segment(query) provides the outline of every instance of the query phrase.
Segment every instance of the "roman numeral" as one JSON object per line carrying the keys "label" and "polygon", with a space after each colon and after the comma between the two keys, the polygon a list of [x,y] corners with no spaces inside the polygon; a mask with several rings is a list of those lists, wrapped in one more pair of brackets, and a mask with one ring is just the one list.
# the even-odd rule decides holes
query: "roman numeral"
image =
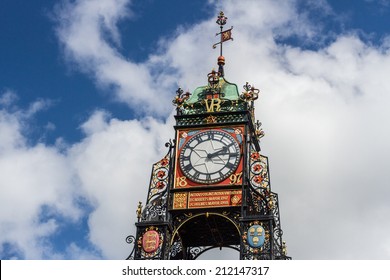
{"label": "roman numeral", "polygon": [[184,171],[188,171],[192,169],[192,165],[190,164],[183,166]]}
{"label": "roman numeral", "polygon": [[209,133],[207,134],[208,138],[209,139],[213,140],[214,138],[214,133]]}
{"label": "roman numeral", "polygon": [[181,157],[182,161],[189,161],[190,160],[190,156],[183,156]]}
{"label": "roman numeral", "polygon": [[239,154],[237,153],[230,153],[229,156],[231,158],[237,158],[235,157]]}
{"label": "roman numeral", "polygon": [[226,165],[227,168],[231,169],[235,167],[235,165],[230,162],[229,161]]}

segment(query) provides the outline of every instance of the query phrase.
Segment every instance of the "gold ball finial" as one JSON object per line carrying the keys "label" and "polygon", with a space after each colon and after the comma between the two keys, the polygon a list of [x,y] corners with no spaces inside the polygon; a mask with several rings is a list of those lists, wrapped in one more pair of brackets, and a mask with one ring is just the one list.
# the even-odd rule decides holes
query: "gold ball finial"
{"label": "gold ball finial", "polygon": [[223,57],[222,55],[218,57],[218,65],[225,65],[225,60],[224,55]]}

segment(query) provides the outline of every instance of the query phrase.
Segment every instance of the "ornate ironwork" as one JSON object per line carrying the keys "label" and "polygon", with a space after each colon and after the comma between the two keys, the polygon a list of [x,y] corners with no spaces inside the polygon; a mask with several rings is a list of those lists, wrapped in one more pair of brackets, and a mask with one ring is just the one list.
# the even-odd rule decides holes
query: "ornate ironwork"
{"label": "ornate ironwork", "polygon": [[169,254],[169,259],[185,259],[184,254],[183,247],[180,239],[177,235],[173,243],[171,244]]}
{"label": "ornate ironwork", "polygon": [[291,258],[287,256],[286,243],[282,240],[283,232],[281,228],[279,205],[278,195],[276,193],[272,193],[272,194],[274,201],[274,206],[272,210],[274,218],[274,251],[275,259],[291,259]]}
{"label": "ornate ironwork", "polygon": [[[170,154],[168,153],[165,157],[153,165],[152,174],[150,182],[149,191],[147,202],[141,216],[140,220],[143,221],[157,221],[155,220],[165,221],[167,213],[168,186],[169,182],[170,162]],[[171,142],[168,146],[172,146]]]}
{"label": "ornate ironwork", "polygon": [[260,193],[257,191],[252,191],[248,190],[246,197],[247,211],[247,215],[250,216],[265,215],[269,215],[269,211],[267,205],[267,197],[265,193]]}
{"label": "ornate ironwork", "polygon": [[226,24],[228,18],[225,16],[223,11],[222,10],[218,16],[216,23],[222,27],[222,26]]}
{"label": "ornate ironwork", "polygon": [[258,140],[263,137],[264,137],[265,134],[263,130],[260,128],[262,124],[261,122],[257,120],[257,122],[255,124],[255,135]]}
{"label": "ornate ironwork", "polygon": [[189,248],[189,255],[190,255],[189,259],[194,260],[195,260],[203,254],[210,250],[219,248],[221,250],[224,248],[229,248],[237,251],[240,252],[240,245],[230,245],[221,247],[215,246],[207,246],[193,247]]}
{"label": "ornate ironwork", "polygon": [[128,257],[127,256],[126,260],[133,260],[134,258],[135,246],[136,246],[135,242],[136,238],[132,235],[130,235],[126,237],[126,243],[131,244],[133,244],[133,248],[130,253]]}
{"label": "ornate ironwork", "polygon": [[183,105],[184,105],[186,100],[188,100],[191,94],[192,93],[187,92],[183,93],[185,92],[179,87],[177,91],[176,90],[176,95],[175,99],[172,100],[173,105],[175,105],[177,110],[177,113],[181,113],[183,110]]}
{"label": "ornate ironwork", "polygon": [[[228,112],[245,111],[246,107],[246,105],[240,100],[233,100],[227,99],[222,97],[224,93],[220,93],[221,106],[221,110],[218,112]],[[184,103],[180,109],[178,115],[195,115],[205,113],[205,104],[206,104],[204,99],[198,101],[191,104]]]}
{"label": "ornate ironwork", "polygon": [[231,31],[233,28],[232,26],[230,29],[223,31],[223,27],[226,23],[228,18],[226,17],[222,11],[221,11],[218,17],[216,22],[220,27],[220,32],[216,34],[216,36],[220,35],[220,42],[218,42],[213,45],[213,49],[215,49],[218,44],[220,45],[220,56],[222,56],[222,46],[223,42],[230,40],[234,40],[233,39],[231,36]]}
{"label": "ornate ironwork", "polygon": [[[214,123],[221,124],[243,122],[247,120],[247,118],[246,114],[242,113],[243,114],[233,114],[235,115],[229,114],[223,114],[225,115],[219,114],[209,114],[217,116],[216,122]],[[207,120],[206,120],[205,116],[201,116],[195,115],[195,116],[188,118],[189,117],[183,118],[177,118],[177,125],[180,126],[187,126],[202,125],[207,124]]]}
{"label": "ornate ironwork", "polygon": [[[172,218],[173,232],[173,236],[174,240],[171,242],[170,257],[172,259],[182,258],[183,259],[195,259],[204,252],[213,248],[226,247],[237,249],[239,245],[240,233],[239,229],[240,225],[240,212],[235,212],[221,211],[223,212],[201,213],[188,213],[182,212]],[[224,220],[226,225],[230,224],[231,230],[225,229],[232,233],[235,232],[236,244],[230,244],[230,237],[228,238],[229,244],[223,243],[227,240],[214,240],[215,244],[212,244],[204,246],[185,246],[190,242],[198,242],[204,238],[203,234],[209,234],[216,236],[224,235],[225,233],[223,229],[217,228],[222,225]],[[205,231],[198,232],[196,226],[192,229],[183,227],[188,223],[192,224],[194,220],[201,224],[206,223],[210,227]],[[196,235],[188,235],[190,234],[187,229],[194,232],[193,234],[200,234],[200,236]],[[217,220],[213,220],[211,217],[219,219],[218,226],[215,224]],[[187,235],[183,240],[182,233]],[[184,232],[180,230],[184,228]]]}
{"label": "ornate ironwork", "polygon": [[246,101],[246,102],[253,101],[257,99],[260,92],[260,90],[256,88],[252,85],[250,85],[247,81],[246,83],[243,87],[245,91],[240,95],[240,98]]}
{"label": "ornate ironwork", "polygon": [[250,184],[253,189],[260,193],[261,190],[268,190],[269,192],[270,187],[269,178],[268,161],[267,157],[262,155],[257,151],[256,151],[254,146],[251,146],[251,150],[249,162],[250,162]]}

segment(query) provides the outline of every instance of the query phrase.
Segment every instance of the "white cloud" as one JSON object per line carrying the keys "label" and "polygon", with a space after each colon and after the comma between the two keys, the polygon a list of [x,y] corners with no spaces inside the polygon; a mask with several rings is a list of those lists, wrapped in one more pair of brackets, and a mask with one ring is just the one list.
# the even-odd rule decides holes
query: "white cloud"
{"label": "white cloud", "polygon": [[77,192],[72,183],[72,177],[67,167],[68,163],[66,157],[58,152],[55,147],[49,147],[39,144],[28,146],[27,139],[23,134],[26,130],[26,123],[41,106],[35,103],[26,111],[19,110],[11,113],[4,109],[0,110],[0,129],[2,137],[0,137],[0,171],[1,175],[0,186],[2,193],[0,200],[0,243],[14,244],[18,247],[22,257],[32,259],[44,257],[46,248],[40,243],[42,239],[52,234],[59,227],[55,219],[47,219],[41,220],[41,216],[48,214],[40,212],[45,209],[52,211],[57,215],[68,220],[77,220],[82,213],[75,203]]}
{"label": "white cloud", "polygon": [[75,145],[70,149],[69,154],[73,167],[76,171],[85,196],[95,208],[89,219],[90,241],[102,250],[103,257],[111,259],[124,258],[129,254],[130,247],[124,242],[127,235],[136,233],[134,225],[136,205],[138,201],[144,201],[146,197],[146,192],[148,188],[151,163],[158,161],[164,155],[162,151],[163,143],[171,134],[163,131],[169,131],[170,125],[159,123],[152,119],[148,119],[141,121],[121,121],[114,119],[109,119],[101,112],[96,112],[83,127],[87,134],[85,139],[80,143]]}
{"label": "white cloud", "polygon": [[[152,74],[148,65],[129,61],[119,53],[120,38],[117,26],[118,22],[130,16],[128,6],[131,1],[127,0],[82,0],[74,2],[63,1],[63,5],[57,7],[57,16],[58,26],[57,31],[58,37],[69,60],[76,63],[82,71],[92,75],[99,86],[110,88],[114,88],[115,94],[114,98],[126,103],[131,107],[137,110],[161,116],[168,114],[171,108],[166,89],[172,86],[169,82],[157,83],[160,79],[157,70]],[[158,98],[162,101],[160,106],[155,106],[154,101]]]}
{"label": "white cloud", "polygon": [[[96,111],[81,127],[86,136],[81,142],[66,146],[52,147],[39,143],[32,146],[28,144],[26,130],[28,123],[34,116],[31,109],[40,107],[33,103],[28,109],[10,113],[5,109],[0,111],[0,132],[8,137],[0,137],[0,172],[2,176],[0,183],[2,194],[0,198],[0,245],[10,244],[7,254],[29,259],[52,258],[94,258],[123,259],[128,255],[130,248],[125,242],[125,236],[134,233],[135,210],[138,201],[144,201],[149,182],[150,166],[166,153],[163,143],[171,136],[170,129],[173,123],[168,124],[160,123],[151,118],[138,121],[122,121],[110,118],[108,114],[102,111]],[[62,227],[77,224],[84,215],[88,215],[88,236],[84,237],[92,244],[91,248],[85,248],[73,242],[60,251],[49,240],[61,231]],[[87,213],[84,205],[77,204],[80,199],[85,201],[92,209]]]}
{"label": "white cloud", "polygon": [[[280,192],[282,217],[285,233],[285,238],[289,241],[291,254],[299,258],[344,259],[388,258],[388,250],[382,246],[381,242],[388,244],[389,240],[385,232],[390,229],[390,224],[383,221],[390,213],[388,202],[390,195],[387,184],[389,178],[386,159],[390,156],[390,134],[385,130],[386,122],[389,118],[390,88],[386,75],[390,69],[390,56],[388,50],[364,43],[355,36],[341,35],[337,40],[326,48],[315,51],[307,51],[292,47],[285,48],[283,60],[287,62],[279,72],[272,78],[272,84],[264,79],[264,94],[260,101],[258,114],[265,125],[267,135],[264,139],[264,150],[271,158],[271,173],[275,190]],[[359,241],[361,236],[371,236],[364,242]]]}

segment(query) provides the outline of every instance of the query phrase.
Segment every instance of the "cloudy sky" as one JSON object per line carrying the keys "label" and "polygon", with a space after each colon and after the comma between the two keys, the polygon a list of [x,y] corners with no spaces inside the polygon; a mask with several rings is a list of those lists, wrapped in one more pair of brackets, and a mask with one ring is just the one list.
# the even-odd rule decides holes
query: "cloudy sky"
{"label": "cloudy sky", "polygon": [[206,83],[206,74],[216,67],[217,50],[211,48],[218,30],[215,19],[221,9],[228,18],[228,27],[234,26],[233,40],[224,47],[226,79],[241,87],[247,81],[261,89],[256,109],[257,118],[262,121],[266,135],[261,142],[262,152],[269,157],[272,187],[279,194],[282,226],[289,253],[295,259],[390,259],[390,165],[388,161],[390,157],[390,0],[225,0],[221,1],[95,0],[1,0],[0,8],[0,259],[125,259],[131,249],[124,237],[135,232],[135,212],[138,201],[145,202],[152,164],[162,158],[167,151],[163,144],[174,137],[172,100],[178,86],[191,91]]}

